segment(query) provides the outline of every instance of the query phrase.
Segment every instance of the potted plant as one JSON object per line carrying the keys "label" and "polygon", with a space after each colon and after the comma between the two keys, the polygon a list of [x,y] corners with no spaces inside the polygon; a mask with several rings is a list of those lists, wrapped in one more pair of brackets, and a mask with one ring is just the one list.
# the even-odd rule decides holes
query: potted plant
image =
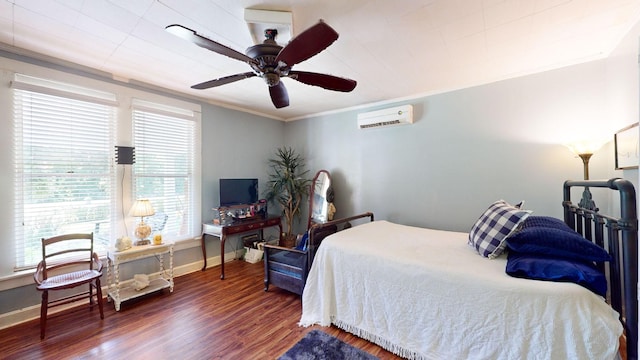
{"label": "potted plant", "polygon": [[268,201],[277,203],[281,206],[283,215],[286,222],[286,231],[283,237],[283,246],[290,247],[294,247],[296,237],[293,233],[293,222],[295,217],[300,217],[301,204],[308,194],[309,187],[311,180],[304,177],[309,171],[304,169],[305,164],[305,160],[291,148],[284,147],[277,149],[275,158],[269,159],[270,172],[265,197]]}

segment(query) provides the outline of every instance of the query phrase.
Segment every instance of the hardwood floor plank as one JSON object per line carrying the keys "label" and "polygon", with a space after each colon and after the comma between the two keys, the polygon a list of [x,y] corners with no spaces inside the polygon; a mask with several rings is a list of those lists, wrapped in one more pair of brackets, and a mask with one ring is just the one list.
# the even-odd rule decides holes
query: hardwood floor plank
{"label": "hardwood floor plank", "polygon": [[316,326],[305,328],[297,326],[301,313],[301,296],[270,286],[268,293],[263,291],[263,263],[252,264],[238,260],[225,264],[226,280],[220,280],[218,267],[185,275],[175,279],[175,291],[151,295],[122,304],[121,312],[116,312],[112,302],[105,302],[105,319],[101,321],[96,308],[91,312],[86,303],[49,317],[45,341],[39,339],[39,319],[0,330],[0,358],[5,359],[222,359],[276,359],[313,329],[319,329],[382,359],[401,359],[376,345],[337,328]]}

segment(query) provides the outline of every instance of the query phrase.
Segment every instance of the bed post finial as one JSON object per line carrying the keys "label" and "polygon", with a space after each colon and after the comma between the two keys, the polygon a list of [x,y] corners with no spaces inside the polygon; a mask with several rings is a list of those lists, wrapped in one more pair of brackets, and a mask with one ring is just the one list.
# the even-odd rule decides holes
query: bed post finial
{"label": "bed post finial", "polygon": [[588,186],[585,186],[585,188],[582,194],[582,197],[578,205],[582,208],[594,211],[594,212],[598,212],[599,210],[596,205],[594,199],[593,201],[592,195]]}

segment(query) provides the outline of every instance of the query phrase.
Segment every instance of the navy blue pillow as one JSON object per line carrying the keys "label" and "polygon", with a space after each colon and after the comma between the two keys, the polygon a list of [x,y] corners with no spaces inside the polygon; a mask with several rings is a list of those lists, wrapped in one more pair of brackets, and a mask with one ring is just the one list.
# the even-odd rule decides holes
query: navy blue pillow
{"label": "navy blue pillow", "polygon": [[550,258],[544,256],[528,254],[521,254],[513,251],[509,252],[506,270],[507,274],[514,277],[546,281],[565,282],[572,282],[582,286],[601,296],[606,296],[607,286],[607,281],[605,275],[597,269],[593,263],[584,262],[565,259]]}
{"label": "navy blue pillow", "polygon": [[308,231],[303,234],[303,235],[297,246],[295,248],[296,250],[305,251],[307,250],[308,235]]}
{"label": "navy blue pillow", "polygon": [[516,252],[550,256],[586,261],[610,261],[611,257],[603,248],[586,239],[576,232],[544,227],[528,227],[518,232],[507,239],[507,247],[511,250]]}
{"label": "navy blue pillow", "polygon": [[547,216],[536,216],[532,215],[527,218],[522,224],[522,229],[530,227],[541,227],[554,228],[559,230],[563,230],[573,232],[575,231],[570,227],[563,221],[559,219]]}

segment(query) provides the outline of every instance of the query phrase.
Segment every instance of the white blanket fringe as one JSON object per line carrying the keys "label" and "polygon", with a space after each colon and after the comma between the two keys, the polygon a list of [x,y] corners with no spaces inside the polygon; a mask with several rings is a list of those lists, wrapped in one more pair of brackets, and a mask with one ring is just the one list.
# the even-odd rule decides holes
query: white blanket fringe
{"label": "white blanket fringe", "polygon": [[346,323],[332,318],[332,323],[338,327],[359,337],[374,343],[400,357],[412,360],[424,360],[426,358],[415,352],[404,348],[381,337]]}

